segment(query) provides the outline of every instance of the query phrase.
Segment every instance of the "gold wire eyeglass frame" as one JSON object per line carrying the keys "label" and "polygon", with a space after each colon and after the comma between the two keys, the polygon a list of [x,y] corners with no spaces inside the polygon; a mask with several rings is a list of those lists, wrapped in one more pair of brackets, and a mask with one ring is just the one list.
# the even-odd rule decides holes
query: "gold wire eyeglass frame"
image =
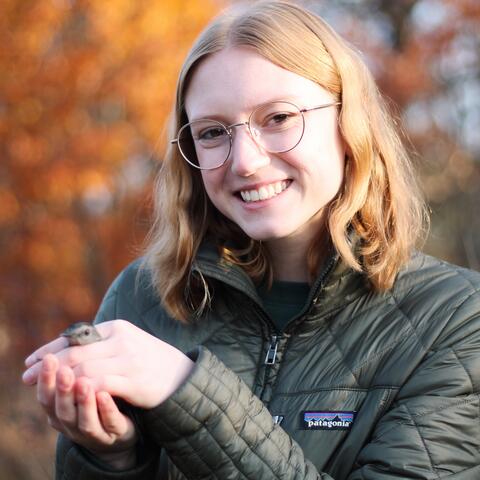
{"label": "gold wire eyeglass frame", "polygon": [[297,142],[291,147],[285,150],[278,151],[266,150],[270,153],[285,153],[294,149],[301,141],[303,137],[305,129],[305,119],[304,114],[311,111],[322,109],[334,106],[340,106],[342,102],[333,102],[319,105],[307,108],[300,109],[298,106],[291,102],[285,101],[277,101],[273,102],[268,102],[258,106],[250,114],[247,121],[226,125],[219,121],[206,118],[197,120],[198,121],[210,121],[222,128],[227,132],[229,140],[229,148],[226,156],[223,162],[213,167],[202,167],[192,162],[183,152],[179,141],[181,134],[185,129],[189,128],[192,122],[190,122],[182,126],[178,132],[177,137],[169,142],[172,144],[176,144],[182,156],[187,163],[193,167],[200,170],[213,170],[221,167],[226,163],[230,156],[233,144],[233,128],[243,126],[247,126],[249,132],[251,137],[256,144],[263,148],[266,148],[257,142],[256,137],[251,128],[251,120],[254,115],[259,109],[263,108],[267,105],[277,103],[288,104],[296,108],[302,116],[302,132]]}

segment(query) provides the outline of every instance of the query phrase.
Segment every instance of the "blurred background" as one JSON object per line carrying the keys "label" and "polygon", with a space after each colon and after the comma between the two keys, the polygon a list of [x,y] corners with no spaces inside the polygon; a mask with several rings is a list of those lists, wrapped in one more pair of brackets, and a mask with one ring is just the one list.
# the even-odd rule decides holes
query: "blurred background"
{"label": "blurred background", "polygon": [[[193,39],[213,15],[232,2],[221,0],[3,0],[0,4],[0,381],[0,479],[44,479],[53,477],[54,436],[35,401],[35,390],[23,386],[20,381],[25,356],[71,323],[92,318],[109,283],[128,262],[139,255],[149,223],[152,178],[161,160],[162,130],[173,99],[173,91],[179,67]],[[404,130],[431,210],[432,226],[424,250],[452,262],[479,270],[480,266],[480,66],[480,3],[476,0],[315,0],[302,3],[320,14],[361,51]]]}

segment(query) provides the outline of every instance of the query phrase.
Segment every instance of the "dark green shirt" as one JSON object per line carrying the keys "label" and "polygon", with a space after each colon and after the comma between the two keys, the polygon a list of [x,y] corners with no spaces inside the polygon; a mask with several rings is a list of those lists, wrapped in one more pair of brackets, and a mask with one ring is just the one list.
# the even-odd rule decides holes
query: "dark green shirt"
{"label": "dark green shirt", "polygon": [[263,287],[259,287],[259,295],[262,300],[265,309],[273,321],[278,331],[282,331],[287,324],[295,315],[299,313],[305,304],[310,288],[308,283],[284,281],[274,281],[270,290]]}

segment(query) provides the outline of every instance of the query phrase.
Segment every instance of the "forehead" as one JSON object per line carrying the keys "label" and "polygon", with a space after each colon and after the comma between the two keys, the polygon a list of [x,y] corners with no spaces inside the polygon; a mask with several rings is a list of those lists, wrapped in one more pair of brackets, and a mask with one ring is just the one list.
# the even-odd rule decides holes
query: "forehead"
{"label": "forehead", "polygon": [[241,113],[247,114],[255,107],[265,102],[279,100],[289,100],[301,106],[306,106],[316,102],[326,102],[332,99],[331,95],[322,87],[308,79],[275,64],[248,47],[232,47],[210,55],[197,66],[192,76],[186,94],[185,102],[187,114],[190,120],[215,116],[223,116],[227,117]]}

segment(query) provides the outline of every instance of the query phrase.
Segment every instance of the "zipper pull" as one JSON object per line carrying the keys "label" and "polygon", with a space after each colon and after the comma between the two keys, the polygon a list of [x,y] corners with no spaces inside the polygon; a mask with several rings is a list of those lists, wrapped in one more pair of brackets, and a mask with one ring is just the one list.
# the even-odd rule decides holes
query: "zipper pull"
{"label": "zipper pull", "polygon": [[275,363],[276,359],[278,345],[280,337],[276,335],[272,335],[271,340],[271,342],[266,354],[265,363],[267,365],[272,365]]}
{"label": "zipper pull", "polygon": [[282,415],[274,415],[273,418],[274,423],[280,426],[284,419],[284,416]]}

